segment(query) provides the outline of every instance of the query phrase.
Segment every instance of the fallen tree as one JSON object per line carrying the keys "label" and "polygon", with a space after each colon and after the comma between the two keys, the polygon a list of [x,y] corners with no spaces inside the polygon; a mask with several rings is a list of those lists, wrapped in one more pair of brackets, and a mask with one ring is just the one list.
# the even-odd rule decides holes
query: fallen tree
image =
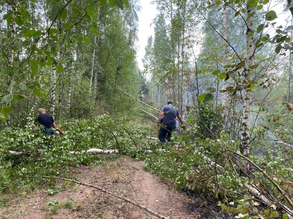
{"label": "fallen tree", "polygon": [[[119,153],[119,151],[115,149],[106,150],[95,148],[91,148],[93,149],[90,149],[86,151],[69,151],[69,154],[82,154],[86,153],[101,154],[115,154]],[[8,153],[14,156],[22,156],[26,153],[22,151],[15,151],[9,150]],[[40,153],[44,153],[48,150],[44,149],[37,149],[37,152]]]}

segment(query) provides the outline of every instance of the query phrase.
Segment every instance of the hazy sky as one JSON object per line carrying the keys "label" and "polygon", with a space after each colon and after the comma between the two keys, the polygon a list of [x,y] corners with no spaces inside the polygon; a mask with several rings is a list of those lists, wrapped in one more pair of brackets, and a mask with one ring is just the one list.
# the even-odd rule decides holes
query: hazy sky
{"label": "hazy sky", "polygon": [[156,9],[155,5],[151,5],[151,0],[141,0],[141,10],[138,14],[139,18],[139,23],[138,40],[139,38],[138,44],[137,57],[138,65],[141,70],[143,70],[142,57],[143,59],[145,51],[145,47],[147,44],[147,40],[150,35],[153,35],[154,31],[154,25],[150,26],[153,21],[157,12]]}
{"label": "hazy sky", "polygon": [[[141,7],[141,11],[138,13],[139,19],[138,41],[137,55],[137,59],[138,65],[141,70],[143,70],[142,57],[143,59],[145,51],[145,47],[147,44],[147,40],[150,35],[154,35],[154,25],[151,25],[157,13],[157,11],[155,5],[151,4],[151,0],[140,0]],[[290,12],[286,11],[284,14],[283,8],[284,4],[280,4],[278,0],[271,0],[271,3],[267,5],[266,6],[265,10],[274,10],[277,12],[278,16],[279,19],[277,19],[279,24],[284,24],[282,25],[288,24],[288,20],[292,19],[291,18]]]}

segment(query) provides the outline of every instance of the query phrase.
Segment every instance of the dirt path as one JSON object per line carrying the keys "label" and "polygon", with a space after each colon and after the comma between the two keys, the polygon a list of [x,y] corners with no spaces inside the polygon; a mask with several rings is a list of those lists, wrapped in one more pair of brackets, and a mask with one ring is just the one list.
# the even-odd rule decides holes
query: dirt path
{"label": "dirt path", "polygon": [[[184,193],[179,191],[170,190],[167,184],[157,177],[143,170],[144,163],[140,161],[133,161],[127,157],[121,157],[119,160],[110,162],[105,166],[99,166],[89,169],[85,166],[73,170],[75,175],[82,182],[98,186],[134,201],[160,214],[173,219],[206,218],[220,218],[215,216],[217,213],[202,208],[203,204],[200,200],[188,196]],[[29,219],[47,219],[51,218],[58,219],[91,218],[111,219],[154,218],[158,218],[147,211],[129,203],[93,188],[80,185],[72,185],[60,180],[55,186],[37,191],[27,199],[17,200],[13,201],[9,207],[0,210],[1,219],[12,219],[16,218]]]}

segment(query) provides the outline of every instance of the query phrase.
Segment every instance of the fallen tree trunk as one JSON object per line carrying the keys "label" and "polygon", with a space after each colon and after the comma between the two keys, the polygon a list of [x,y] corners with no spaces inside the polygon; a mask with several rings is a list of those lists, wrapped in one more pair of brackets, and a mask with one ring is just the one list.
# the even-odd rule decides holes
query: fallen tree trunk
{"label": "fallen tree trunk", "polygon": [[[91,149],[90,149],[86,151],[69,151],[70,154],[82,154],[86,153],[103,154],[112,154],[119,153],[119,151],[115,149],[111,150],[110,148],[110,150],[106,150],[94,148],[93,148]],[[25,152],[21,151],[11,151],[10,149],[9,153],[14,156],[23,156]],[[47,151],[46,149],[37,149],[38,154],[39,153],[43,153]]]}

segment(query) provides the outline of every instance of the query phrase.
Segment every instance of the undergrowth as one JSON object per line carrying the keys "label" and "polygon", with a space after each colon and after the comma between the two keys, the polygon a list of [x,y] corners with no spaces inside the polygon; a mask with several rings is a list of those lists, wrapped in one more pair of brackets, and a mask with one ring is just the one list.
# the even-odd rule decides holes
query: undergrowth
{"label": "undergrowth", "polygon": [[[62,136],[55,136],[51,138],[43,134],[39,127],[32,120],[24,129],[16,128],[6,128],[0,134],[0,150],[3,155],[0,159],[0,205],[4,206],[10,198],[13,193],[24,195],[48,181],[41,176],[57,176],[70,177],[70,167],[85,164],[89,166],[102,164],[104,159],[116,159],[119,155],[109,158],[103,155],[97,156],[86,152],[89,148],[110,149],[116,149],[121,154],[126,154],[136,159],[145,161],[145,169],[163,178],[167,179],[178,189],[192,191],[206,199],[212,200],[220,206],[226,212],[236,218],[288,218],[283,206],[292,207],[293,196],[292,173],[292,151],[280,146],[266,147],[265,143],[257,148],[266,151],[261,157],[252,154],[249,158],[251,162],[249,170],[244,168],[245,159],[237,153],[238,143],[233,141],[228,134],[219,133],[218,137],[213,139],[207,138],[203,139],[194,134],[198,129],[191,117],[188,132],[180,136],[173,135],[172,143],[161,144],[156,141],[145,139],[155,128],[144,124],[140,125],[120,115],[115,118],[111,118],[107,114],[87,120],[70,120],[61,124],[61,129],[66,130],[66,134]],[[249,186],[253,186],[264,196],[271,200],[271,206],[265,205],[263,201],[251,193]],[[10,154],[8,150],[23,151],[25,155],[17,157]],[[39,153],[39,148],[46,149],[46,153]],[[73,155],[69,151],[79,152]]]}
{"label": "undergrowth", "polygon": [[[136,159],[145,160],[145,169],[163,178],[167,179],[178,189],[192,191],[206,199],[218,204],[226,212],[236,218],[288,218],[288,216],[281,206],[286,206],[290,209],[292,207],[288,201],[284,197],[285,193],[293,201],[292,166],[292,155],[289,153],[283,153],[276,157],[276,151],[280,151],[283,149],[276,147],[267,149],[266,156],[260,157],[252,155],[249,159],[258,167],[251,165],[247,174],[244,174],[245,170],[243,164],[244,160],[236,153],[237,143],[231,140],[229,136],[221,134],[220,139],[194,139],[194,142],[186,141],[186,136],[176,137],[174,134],[173,143],[162,144],[155,142],[148,142],[149,148],[140,148],[132,150],[131,155]],[[252,185],[262,193],[266,197],[272,200],[271,206],[266,206],[261,199],[251,193],[251,188],[247,185]],[[271,181],[272,176],[284,193],[281,193]],[[269,174],[269,178],[265,176],[263,171]]]}
{"label": "undergrowth", "polygon": [[[41,185],[47,183],[49,179],[44,179],[43,176],[57,176],[70,177],[70,166],[88,165],[90,167],[94,165],[100,165],[105,161],[109,159],[118,159],[115,155],[110,158],[106,158],[106,156],[87,153],[86,151],[91,148],[106,149],[115,149],[119,151],[119,154],[124,154],[128,151],[127,147],[139,147],[140,139],[144,138],[147,132],[149,131],[147,127],[137,124],[130,123],[127,119],[122,116],[111,118],[107,115],[102,115],[98,117],[86,120],[70,120],[59,124],[61,128],[66,134],[62,136],[55,135],[51,137],[43,133],[38,123],[36,123],[34,118],[28,118],[29,121],[23,129],[17,127],[3,129],[0,133],[0,152],[2,155],[0,158],[0,206],[5,206],[8,201],[14,196],[25,195]],[[23,152],[23,154],[18,156],[12,155],[10,151]],[[73,150],[75,154],[68,153]],[[46,150],[44,153],[39,149]]]}

